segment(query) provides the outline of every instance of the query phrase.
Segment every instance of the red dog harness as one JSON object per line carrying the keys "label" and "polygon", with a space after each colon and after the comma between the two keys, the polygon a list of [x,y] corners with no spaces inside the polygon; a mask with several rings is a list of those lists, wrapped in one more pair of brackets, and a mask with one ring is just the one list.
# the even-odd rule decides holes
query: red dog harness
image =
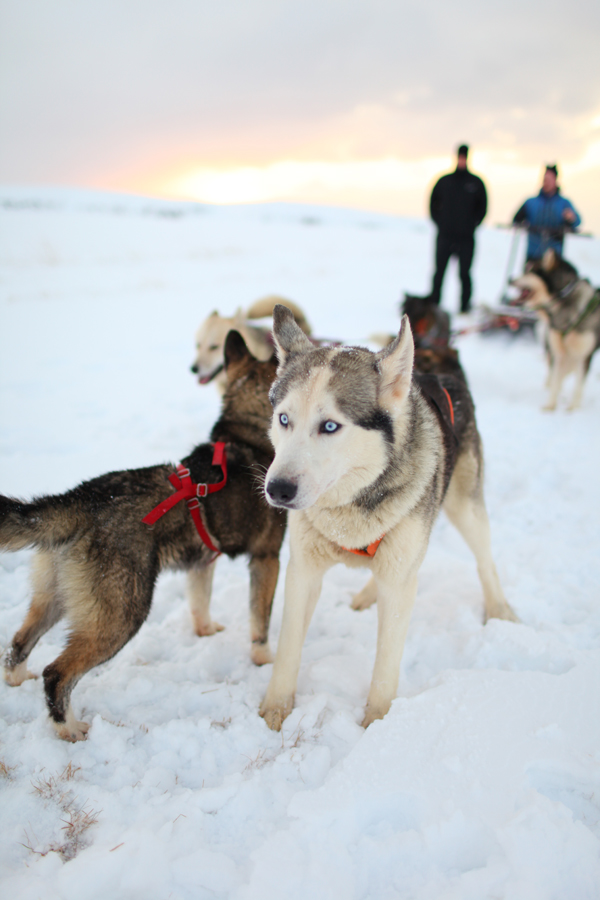
{"label": "red dog harness", "polygon": [[224,442],[215,442],[212,465],[219,465],[223,473],[223,478],[220,482],[212,484],[192,482],[189,469],[178,463],[176,473],[171,474],[168,479],[176,490],[176,492],[164,500],[142,519],[145,524],[152,525],[179,502],[185,499],[198,533],[204,544],[218,556],[221,552],[213,543],[202,521],[199,499],[223,489],[227,481],[227,463]]}
{"label": "red dog harness", "polygon": [[441,388],[444,393],[446,397],[449,409],[451,423],[454,427],[455,422],[454,417],[454,410],[452,401],[449,393],[446,388],[443,387]]}
{"label": "red dog harness", "polygon": [[385,536],[385,533],[382,537],[376,540],[366,547],[365,548],[355,549],[343,547],[341,548],[346,551],[357,555],[370,557],[370,558],[374,557],[379,545]]}

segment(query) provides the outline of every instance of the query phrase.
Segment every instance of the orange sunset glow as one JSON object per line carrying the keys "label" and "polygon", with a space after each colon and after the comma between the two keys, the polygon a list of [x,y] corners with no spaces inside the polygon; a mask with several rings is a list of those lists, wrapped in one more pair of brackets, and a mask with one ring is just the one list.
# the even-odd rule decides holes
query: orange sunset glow
{"label": "orange sunset glow", "polygon": [[215,7],[201,0],[177,0],[173,6],[150,0],[139,8],[134,4],[95,0],[74,6],[65,0],[34,1],[34,20],[28,5],[11,3],[0,32],[3,80],[0,95],[0,183],[91,187],[219,204],[284,201],[357,207],[406,216],[426,216],[429,190],[436,177],[453,166],[456,146],[463,141],[471,145],[470,167],[484,178],[491,197],[486,224],[507,223],[524,198],[537,192],[544,164],[558,162],[561,187],[581,211],[584,229],[600,231],[600,77],[596,63],[599,24],[587,6],[564,23],[537,0],[525,7],[517,4],[518,28],[503,7],[484,7],[472,0],[450,7],[438,0],[402,7],[384,0],[373,6],[362,0],[350,7],[337,0],[304,3],[301,17],[294,3],[261,0]]}

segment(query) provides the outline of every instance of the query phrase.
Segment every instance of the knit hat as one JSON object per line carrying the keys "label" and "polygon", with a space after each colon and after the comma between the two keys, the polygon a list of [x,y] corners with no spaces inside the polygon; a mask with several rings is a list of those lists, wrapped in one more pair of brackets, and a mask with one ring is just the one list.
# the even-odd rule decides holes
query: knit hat
{"label": "knit hat", "polygon": [[463,144],[458,147],[457,154],[457,156],[462,156],[467,157],[468,155],[469,149],[468,145]]}

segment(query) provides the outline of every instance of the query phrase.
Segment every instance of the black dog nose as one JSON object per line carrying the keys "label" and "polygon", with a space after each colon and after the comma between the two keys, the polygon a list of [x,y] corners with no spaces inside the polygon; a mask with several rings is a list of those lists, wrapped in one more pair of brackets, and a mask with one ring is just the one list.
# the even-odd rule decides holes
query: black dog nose
{"label": "black dog nose", "polygon": [[193,364],[190,368],[190,369],[193,374],[197,374],[198,372],[198,368],[197,364]]}
{"label": "black dog nose", "polygon": [[286,504],[292,501],[296,495],[298,490],[297,485],[287,480],[275,478],[271,480],[266,487],[267,492],[269,496],[275,503]]}

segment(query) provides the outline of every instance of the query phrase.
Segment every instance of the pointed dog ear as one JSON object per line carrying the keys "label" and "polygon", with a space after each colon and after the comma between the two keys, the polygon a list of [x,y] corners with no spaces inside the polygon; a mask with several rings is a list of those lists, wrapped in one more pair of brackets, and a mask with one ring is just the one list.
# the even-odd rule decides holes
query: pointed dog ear
{"label": "pointed dog ear", "polygon": [[304,353],[313,348],[312,344],[298,325],[291,310],[280,304],[276,304],[273,311],[273,336],[280,366],[283,366],[291,353]]}
{"label": "pointed dog ear", "polygon": [[552,248],[548,248],[544,253],[542,259],[542,267],[545,271],[549,272],[556,268],[558,261],[556,252]]}
{"label": "pointed dog ear", "polygon": [[226,370],[233,363],[237,363],[248,357],[253,358],[249,351],[242,335],[236,330],[233,329],[228,332],[225,342],[224,349],[224,366]]}
{"label": "pointed dog ear", "polygon": [[397,411],[408,395],[411,383],[414,359],[414,342],[408,316],[403,315],[401,325],[401,329],[397,337],[389,347],[377,354],[381,371],[380,400],[381,405],[390,411]]}

